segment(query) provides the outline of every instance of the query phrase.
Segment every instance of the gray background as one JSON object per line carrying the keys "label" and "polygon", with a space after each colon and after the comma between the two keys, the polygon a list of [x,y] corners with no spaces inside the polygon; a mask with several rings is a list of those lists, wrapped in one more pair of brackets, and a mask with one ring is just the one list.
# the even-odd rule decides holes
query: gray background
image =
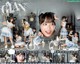
{"label": "gray background", "polygon": [[[25,12],[20,9],[20,11],[19,12],[15,12],[14,15],[15,16],[17,17],[17,21],[16,19],[17,25],[21,25],[19,24],[21,20],[21,19],[26,18],[27,20],[27,17],[30,12],[34,12],[36,15],[36,26],[39,30],[38,16],[39,14],[43,12],[43,13],[46,12],[53,12],[57,15],[59,19],[56,23],[57,23],[56,26],[56,30],[59,30],[60,26],[60,21],[62,16],[64,15],[68,17],[68,22],[71,22],[72,20],[73,24],[75,20],[76,28],[76,29],[79,33],[80,31],[80,27],[79,29],[80,23],[80,21],[77,22],[77,19],[80,19],[80,2],[67,2],[67,0],[4,0],[0,0],[0,22],[4,21],[2,15],[1,8],[3,4],[4,6],[6,2],[9,1],[12,5],[13,8],[14,2],[21,3],[24,7],[26,10]],[[71,20],[71,15],[72,15],[72,19]]]}

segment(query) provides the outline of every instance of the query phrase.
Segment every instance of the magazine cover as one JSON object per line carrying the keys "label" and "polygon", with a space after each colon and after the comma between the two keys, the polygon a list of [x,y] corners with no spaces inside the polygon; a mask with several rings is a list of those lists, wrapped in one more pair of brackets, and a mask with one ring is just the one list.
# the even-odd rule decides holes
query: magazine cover
{"label": "magazine cover", "polygon": [[55,63],[60,64],[79,64],[80,62],[80,0],[0,0],[0,64],[57,64]]}

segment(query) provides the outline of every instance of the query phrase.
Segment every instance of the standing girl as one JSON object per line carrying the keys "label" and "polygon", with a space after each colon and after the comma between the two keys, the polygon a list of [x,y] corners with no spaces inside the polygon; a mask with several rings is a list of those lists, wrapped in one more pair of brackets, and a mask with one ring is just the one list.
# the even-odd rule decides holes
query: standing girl
{"label": "standing girl", "polygon": [[1,29],[1,36],[5,37],[4,38],[5,48],[9,47],[8,46],[7,42],[7,38],[9,38],[10,41],[12,46],[10,47],[13,48],[14,48],[13,41],[12,29],[15,25],[13,23],[14,19],[11,17],[7,22],[3,22],[3,25],[7,25]]}
{"label": "standing girl", "polygon": [[30,24],[25,20],[25,22],[23,19],[22,23],[24,30],[24,42],[26,42],[26,37],[28,37],[33,34],[32,28],[30,28]]}
{"label": "standing girl", "polygon": [[64,16],[62,17],[61,26],[60,37],[62,38],[66,38],[68,34],[66,27],[66,19],[68,19]]}

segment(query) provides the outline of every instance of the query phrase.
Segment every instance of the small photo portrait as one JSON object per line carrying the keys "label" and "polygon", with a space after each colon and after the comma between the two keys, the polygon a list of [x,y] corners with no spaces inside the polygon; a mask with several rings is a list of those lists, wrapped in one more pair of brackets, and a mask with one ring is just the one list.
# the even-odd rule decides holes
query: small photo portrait
{"label": "small photo portrait", "polygon": [[8,53],[8,50],[0,50],[0,63],[10,62],[14,62],[12,59],[12,55]]}
{"label": "small photo portrait", "polygon": [[[7,53],[3,51],[0,51],[0,64],[2,62],[6,62],[6,57],[5,56]],[[3,54],[3,52],[4,52],[4,53]]]}
{"label": "small photo portrait", "polygon": [[23,51],[16,51],[14,55],[13,54],[12,59],[15,60],[13,61],[17,63],[18,62],[26,62],[26,53]]}
{"label": "small photo portrait", "polygon": [[28,55],[28,62],[39,62],[40,61],[38,56],[38,52],[33,51],[35,52],[30,52]]}
{"label": "small photo portrait", "polygon": [[39,53],[38,56],[40,60],[40,62],[44,62],[53,63],[63,63],[67,62],[67,53],[61,52],[56,52],[52,53],[49,51],[43,51]]}
{"label": "small photo portrait", "polygon": [[70,52],[72,53],[68,53],[68,62],[73,63],[79,63],[80,61],[80,54],[77,52]]}
{"label": "small photo portrait", "polygon": [[67,53],[58,53],[58,56],[60,56],[60,62],[62,63],[66,63],[67,61]]}
{"label": "small photo portrait", "polygon": [[65,53],[60,53],[62,52],[56,53],[57,52],[51,54],[52,58],[52,62],[57,63],[63,63],[67,62],[67,54]]}
{"label": "small photo portrait", "polygon": [[53,61],[52,56],[52,54],[51,53],[46,51],[43,51],[39,54],[40,62],[52,62]]}

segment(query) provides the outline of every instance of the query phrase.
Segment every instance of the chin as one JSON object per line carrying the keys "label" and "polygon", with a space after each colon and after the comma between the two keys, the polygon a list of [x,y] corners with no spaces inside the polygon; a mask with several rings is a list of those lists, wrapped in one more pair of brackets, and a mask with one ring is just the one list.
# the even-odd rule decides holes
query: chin
{"label": "chin", "polygon": [[52,36],[50,35],[46,35],[47,36],[44,36],[48,38]]}

